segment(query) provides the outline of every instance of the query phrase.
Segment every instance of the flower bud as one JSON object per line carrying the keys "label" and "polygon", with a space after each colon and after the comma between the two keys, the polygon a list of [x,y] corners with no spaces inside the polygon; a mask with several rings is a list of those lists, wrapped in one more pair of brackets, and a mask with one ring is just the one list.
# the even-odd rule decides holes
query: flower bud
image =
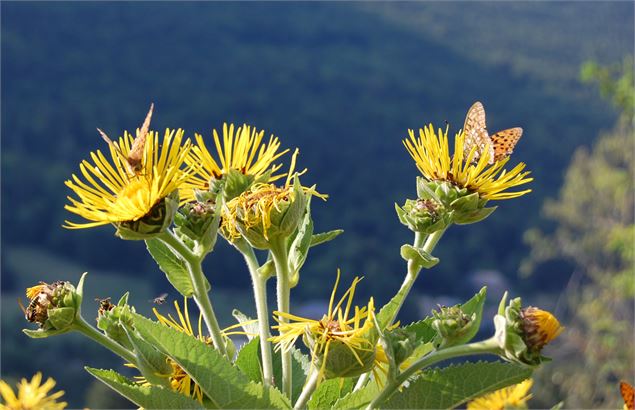
{"label": "flower bud", "polygon": [[101,300],[97,320],[97,328],[103,331],[109,337],[128,349],[133,351],[133,347],[126,332],[126,328],[133,329],[133,321],[132,314],[135,313],[135,309],[127,304],[128,293],[125,293],[116,305],[109,303],[106,309]]}
{"label": "flower bud", "polygon": [[76,318],[81,302],[81,296],[70,282],[62,281],[57,281],[50,284],[41,282],[37,285],[27,289],[26,294],[30,301],[29,305],[25,310],[25,318],[30,322],[38,324],[39,328],[37,331],[25,330],[28,335],[32,337],[45,337],[53,334],[62,333],[68,331]]}
{"label": "flower bud", "polygon": [[414,232],[419,232],[425,234],[430,234],[446,228],[451,222],[450,215],[441,203],[432,197],[431,199],[423,199],[413,200],[407,199],[403,207],[395,206],[400,222]]}
{"label": "flower bud", "polygon": [[447,347],[462,344],[467,342],[473,338],[478,330],[478,324],[476,318],[476,312],[469,316],[464,313],[460,306],[447,307],[443,306],[439,306],[439,311],[432,311],[434,318],[431,326],[437,331],[437,342],[440,347]]}
{"label": "flower bud", "polygon": [[216,206],[213,201],[208,202],[198,202],[188,203],[181,207],[175,215],[174,219],[176,232],[179,236],[203,243],[209,247],[213,246],[216,240],[219,218],[215,218],[215,210]]}
{"label": "flower bud", "polygon": [[496,333],[495,337],[500,347],[504,351],[503,356],[507,360],[531,366],[536,366],[547,359],[540,354],[544,346],[556,338],[561,332],[563,328],[555,317],[550,313],[534,307],[522,308],[520,298],[513,299],[505,306],[507,295],[506,293],[499,306],[499,313],[495,316],[494,321],[496,328]]}
{"label": "flower bud", "polygon": [[178,190],[175,190],[169,195],[161,200],[155,205],[151,209],[145,216],[137,220],[114,223],[117,229],[115,235],[123,239],[130,240],[145,240],[153,237],[169,228],[173,220],[179,204]]}

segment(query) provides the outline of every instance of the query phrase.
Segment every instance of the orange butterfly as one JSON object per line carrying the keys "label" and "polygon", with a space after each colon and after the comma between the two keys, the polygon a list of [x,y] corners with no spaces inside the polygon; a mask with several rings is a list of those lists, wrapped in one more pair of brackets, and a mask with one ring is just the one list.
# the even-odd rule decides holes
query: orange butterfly
{"label": "orange butterfly", "polygon": [[477,101],[469,109],[465,120],[463,129],[465,134],[464,147],[464,156],[466,159],[472,148],[476,146],[473,162],[477,162],[486,148],[489,152],[489,164],[492,164],[507,157],[512,154],[515,146],[521,137],[523,132],[522,128],[518,127],[503,130],[498,132],[491,136],[488,133],[486,127],[486,117],[483,105]]}
{"label": "orange butterfly", "polygon": [[632,385],[624,381],[620,381],[620,391],[625,403],[625,409],[630,410],[635,410],[635,391]]}
{"label": "orange butterfly", "polygon": [[124,155],[119,146],[112,141],[101,129],[97,128],[98,131],[103,139],[111,146],[112,146],[127,166],[128,170],[132,176],[139,175],[143,167],[142,162],[146,139],[148,133],[154,106],[152,102],[149,111],[133,143],[128,156]]}

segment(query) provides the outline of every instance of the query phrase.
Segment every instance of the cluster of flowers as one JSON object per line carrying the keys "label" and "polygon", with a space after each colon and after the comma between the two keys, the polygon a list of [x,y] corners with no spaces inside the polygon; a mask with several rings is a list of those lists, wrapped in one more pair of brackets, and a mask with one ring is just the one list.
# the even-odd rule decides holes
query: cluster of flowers
{"label": "cluster of flowers", "polygon": [[[281,150],[278,138],[272,136],[264,143],[264,132],[250,126],[223,125],[222,138],[213,131],[214,154],[207,148],[205,138],[196,133],[194,142],[184,138],[184,130],[166,130],[162,138],[149,128],[152,108],[134,137],[127,132],[114,142],[102,133],[109,146],[108,156],[98,150],[80,164],[80,176],[74,174],[65,184],[74,192],[65,208],[86,220],[82,222],[65,221],[65,228],[80,229],[112,224],[121,239],[144,240],[163,271],[163,266],[152,250],[163,245],[188,269],[184,280],[177,280],[166,271],[172,284],[186,297],[184,315],[175,302],[179,320],[154,312],[161,323],[207,343],[231,360],[236,350],[228,336],[235,333],[234,327],[220,331],[208,294],[209,286],[200,266],[203,259],[212,250],[218,233],[243,254],[252,278],[257,314],[256,326],[260,341],[264,385],[274,385],[271,354],[271,341],[282,353],[282,392],[291,398],[291,350],[299,337],[310,350],[313,370],[295,407],[303,407],[318,384],[327,378],[359,376],[359,387],[373,374],[378,380],[396,364],[403,370],[371,404],[377,406],[414,373],[430,362],[407,361],[413,347],[387,351],[392,346],[408,346],[408,334],[387,344],[385,333],[394,328],[399,307],[387,318],[378,318],[372,297],[362,308],[352,305],[358,277],[336,304],[339,271],[327,312],[319,321],[295,316],[290,311],[290,289],[298,284],[300,271],[310,247],[334,238],[341,230],[314,235],[310,211],[311,197],[327,198],[313,187],[302,186],[298,178],[307,171],[296,171],[297,149],[292,154],[288,172],[280,172],[284,165],[278,162],[290,149]],[[420,270],[439,262],[430,253],[449,225],[475,223],[489,216],[496,207],[486,207],[487,201],[515,198],[531,191],[513,189],[532,180],[522,163],[506,171],[509,154],[495,162],[487,149],[467,143],[465,131],[455,136],[454,153],[450,154],[447,128],[435,130],[431,124],[419,130],[418,138],[411,129],[404,143],[422,175],[417,181],[417,198],[395,207],[400,221],[415,233],[415,244],[402,246],[402,255],[408,262],[408,271],[395,303],[401,306]],[[30,303],[25,312],[28,320],[39,325],[38,331],[26,330],[31,337],[43,337],[75,329],[103,344],[144,373],[120,327],[132,310],[125,295],[116,306],[105,300],[100,307],[97,330],[83,320],[80,311],[83,277],[76,289],[69,282],[42,283],[26,290]],[[510,361],[532,366],[541,363],[541,349],[563,330],[552,314],[534,307],[522,308],[518,298],[508,304],[504,297],[495,320],[497,334],[487,343],[479,345],[482,353],[493,353]],[[437,347],[446,348],[466,343],[474,336],[479,324],[459,308],[443,308],[434,315],[433,326],[439,336]],[[205,394],[176,362],[170,361],[167,378],[172,389],[203,402]],[[269,326],[265,283],[269,277],[276,277],[278,310],[272,313],[278,325]],[[193,297],[201,313],[196,336],[187,311],[187,297]],[[269,250],[270,258],[261,266],[253,249]],[[530,383],[524,383],[521,387],[520,401],[526,400]],[[153,382],[144,374],[138,382],[148,384]],[[203,321],[210,336],[204,336]],[[271,329],[278,331],[272,338]]]}

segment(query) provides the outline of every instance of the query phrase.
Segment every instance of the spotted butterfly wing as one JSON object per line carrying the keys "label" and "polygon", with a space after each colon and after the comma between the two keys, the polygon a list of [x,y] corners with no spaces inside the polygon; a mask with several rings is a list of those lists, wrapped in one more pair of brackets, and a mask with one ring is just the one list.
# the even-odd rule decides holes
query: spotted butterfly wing
{"label": "spotted butterfly wing", "polygon": [[490,155],[490,163],[493,163],[494,153],[494,149],[486,128],[486,119],[485,110],[481,102],[476,101],[470,108],[466,116],[463,129],[465,134],[464,147],[464,158],[467,158],[473,147],[476,147],[472,162],[477,162],[481,156],[485,149],[489,149]]}
{"label": "spotted butterfly wing", "polygon": [[635,391],[632,385],[626,382],[622,381],[620,383],[620,391],[625,403],[625,408],[628,410],[635,410]]}
{"label": "spotted butterfly wing", "polygon": [[522,135],[523,131],[521,127],[516,127],[500,131],[491,136],[492,145],[494,150],[493,161],[498,161],[507,157],[513,153],[513,150]]}

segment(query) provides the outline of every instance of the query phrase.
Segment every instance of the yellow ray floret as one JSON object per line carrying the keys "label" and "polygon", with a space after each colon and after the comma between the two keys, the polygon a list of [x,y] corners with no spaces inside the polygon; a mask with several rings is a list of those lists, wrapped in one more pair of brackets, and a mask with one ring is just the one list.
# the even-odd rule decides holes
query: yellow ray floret
{"label": "yellow ray floret", "polygon": [[356,306],[351,312],[352,303],[356,287],[361,279],[356,277],[350,287],[341,298],[338,303],[334,305],[335,297],[340,278],[340,274],[338,270],[336,282],[332,292],[327,313],[319,320],[304,318],[285,312],[273,311],[275,320],[279,323],[272,328],[279,330],[280,334],[269,339],[276,344],[276,348],[286,351],[290,349],[299,337],[306,335],[313,340],[312,352],[312,363],[315,364],[317,356],[321,358],[322,366],[319,370],[320,374],[324,373],[330,346],[334,342],[340,342],[346,346],[361,366],[365,366],[359,354],[374,350],[374,341],[369,340],[369,331],[374,327],[374,301],[371,297],[367,306],[360,308]]}
{"label": "yellow ray floret", "polygon": [[526,408],[526,402],[532,397],[529,393],[533,383],[531,379],[528,379],[520,383],[506,388],[501,389],[478,398],[468,403],[467,408],[469,410],[501,410],[513,408]]}
{"label": "yellow ray floret", "polygon": [[265,182],[272,182],[284,177],[286,173],[276,174],[283,164],[273,164],[276,160],[289,151],[289,149],[280,151],[280,143],[278,138],[271,135],[267,143],[263,142],[264,130],[258,131],[253,127],[245,124],[235,129],[234,124],[223,124],[223,133],[222,142],[217,131],[213,130],[214,143],[218,160],[214,157],[206,145],[203,136],[195,134],[197,145],[192,150],[188,162],[201,165],[197,174],[192,176],[182,190],[181,194],[187,201],[194,200],[194,189],[208,190],[210,179],[220,179],[232,169],[248,175],[258,178],[268,172],[272,173]]}
{"label": "yellow ray floret", "polygon": [[528,178],[530,171],[524,171],[525,163],[520,163],[508,172],[504,167],[511,157],[507,157],[489,166],[489,151],[485,149],[477,162],[473,162],[476,147],[473,147],[467,158],[464,158],[464,133],[458,133],[455,137],[454,155],[450,155],[447,129],[435,131],[431,123],[427,126],[419,130],[419,136],[415,137],[414,130],[409,130],[409,138],[403,140],[405,147],[415,161],[417,167],[426,179],[430,181],[448,181],[461,188],[465,188],[471,192],[477,192],[481,198],[489,200],[499,200],[515,198],[531,192],[531,189],[509,192],[509,189],[531,182],[534,178]]}
{"label": "yellow ray floret", "polygon": [[18,390],[17,396],[12,388],[4,381],[0,379],[0,393],[3,401],[0,405],[0,409],[5,410],[35,410],[42,409],[59,410],[63,409],[67,406],[67,402],[58,402],[57,400],[64,395],[64,391],[58,391],[50,395],[48,394],[54,387],[56,383],[54,379],[48,378],[44,384],[41,384],[42,378],[41,372],[37,372],[29,382],[24,378],[17,384]]}
{"label": "yellow ray floret", "polygon": [[110,147],[110,160],[99,150],[90,154],[92,163],[85,159],[80,165],[81,178],[74,174],[64,183],[76,194],[76,198],[68,197],[70,204],[65,205],[65,209],[90,221],[81,223],[65,221],[64,228],[75,229],[88,228],[118,222],[136,221],[147,215],[157,203],[177,189],[196,169],[193,164],[181,168],[191,149],[191,143],[188,139],[182,145],[183,131],[166,130],[164,137],[160,143],[158,133],[150,132],[147,137],[139,173],[131,175],[125,162],[125,158],[129,153],[134,139],[128,132]]}

